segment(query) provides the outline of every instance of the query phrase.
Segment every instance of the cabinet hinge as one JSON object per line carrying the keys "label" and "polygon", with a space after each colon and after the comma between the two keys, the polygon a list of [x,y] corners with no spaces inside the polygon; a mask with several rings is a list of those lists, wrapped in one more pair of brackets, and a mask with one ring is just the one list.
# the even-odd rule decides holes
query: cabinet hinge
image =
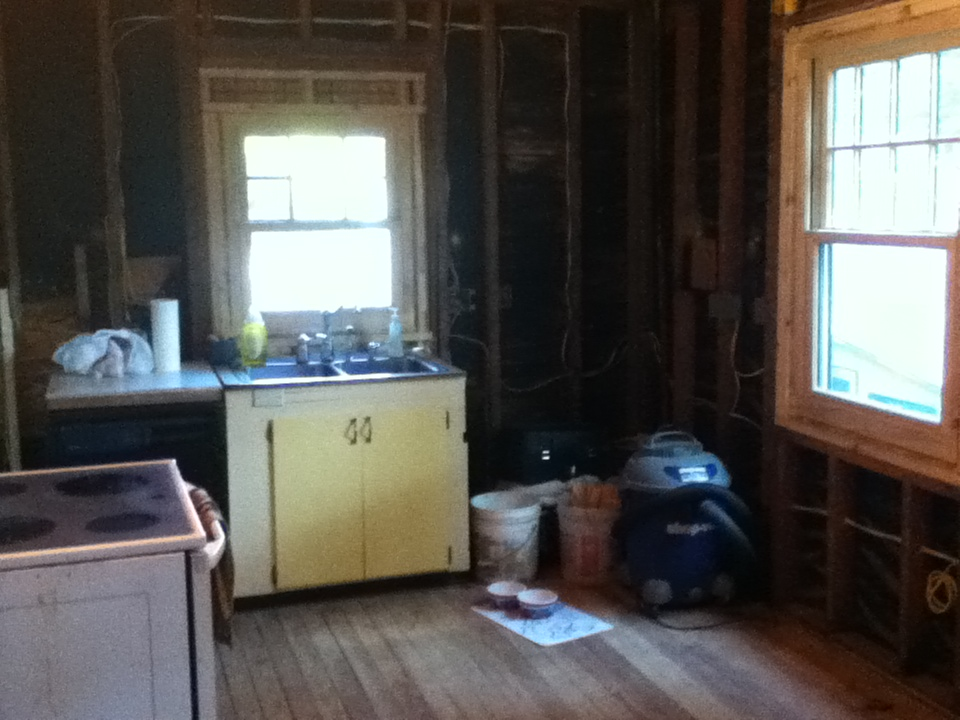
{"label": "cabinet hinge", "polygon": [[273,442],[273,427],[272,423],[268,423],[265,433],[267,442]]}
{"label": "cabinet hinge", "polygon": [[450,413],[448,409],[445,414],[445,417],[446,429],[450,430]]}
{"label": "cabinet hinge", "polygon": [[452,546],[448,546],[448,567],[452,567]]}
{"label": "cabinet hinge", "polygon": [[273,565],[271,568],[271,580],[274,587],[277,587],[278,577],[277,566]]}

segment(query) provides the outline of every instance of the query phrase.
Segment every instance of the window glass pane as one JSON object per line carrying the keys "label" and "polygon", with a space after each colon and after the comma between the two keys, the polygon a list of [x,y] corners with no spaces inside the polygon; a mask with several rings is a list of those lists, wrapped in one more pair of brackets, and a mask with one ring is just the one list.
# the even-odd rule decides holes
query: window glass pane
{"label": "window glass pane", "polygon": [[844,68],[835,72],[833,76],[833,85],[832,146],[849,146],[854,144],[856,140],[857,105],[856,86],[856,68]]}
{"label": "window glass pane", "polygon": [[254,306],[265,311],[334,310],[340,307],[392,307],[391,233],[383,227],[317,231],[288,231],[252,232],[251,237],[250,268],[251,300]]}
{"label": "window glass pane", "polygon": [[386,145],[385,138],[372,136],[353,136],[344,138],[344,153],[350,170],[357,176],[362,177],[383,178],[386,174]]}
{"label": "window glass pane", "polygon": [[895,229],[905,232],[910,231],[921,231],[931,227],[933,223],[933,176],[931,164],[931,149],[927,144],[898,147],[896,152]]}
{"label": "window glass pane", "polygon": [[347,160],[343,151],[343,139],[338,136],[317,136],[292,136],[291,141],[295,156],[293,175],[293,205],[294,219],[300,221],[336,221],[345,219],[345,202],[350,188],[343,183]]}
{"label": "window glass pane", "polygon": [[893,223],[894,176],[893,172],[892,153],[888,147],[865,149],[860,152],[860,211],[858,227],[862,229],[875,230],[886,230],[892,228]]}
{"label": "window glass pane", "polygon": [[834,244],[821,246],[820,337],[818,344],[818,366],[814,389],[855,402],[934,422],[940,422],[944,366],[947,251],[934,248]]}
{"label": "window glass pane", "polygon": [[251,177],[288,177],[290,173],[288,138],[284,136],[247,136],[244,141],[244,154],[246,169],[246,176]]}
{"label": "window glass pane", "polygon": [[931,86],[933,55],[924,54],[903,58],[898,62],[897,109],[897,140],[904,141],[929,139],[930,133]]}
{"label": "window glass pane", "polygon": [[248,220],[253,221],[285,221],[290,219],[290,184],[287,178],[281,179],[252,179],[247,181]]}
{"label": "window glass pane", "polygon": [[388,216],[387,187],[385,179],[386,171],[386,148],[385,137],[375,137],[357,136],[344,138],[344,148],[346,160],[347,182],[350,189],[346,214],[348,219],[360,222],[380,222],[386,220]]}
{"label": "window glass pane", "polygon": [[888,142],[890,138],[891,112],[892,74],[894,63],[885,61],[861,66],[861,142],[865,144]]}
{"label": "window glass pane", "polygon": [[857,226],[859,199],[859,186],[856,173],[856,152],[852,150],[839,150],[831,153],[832,157],[830,179],[832,186],[827,222],[828,227],[836,229],[851,229]]}
{"label": "window glass pane", "polygon": [[936,212],[935,229],[940,232],[953,234],[957,232],[960,221],[960,144],[941,144],[937,149],[936,186]]}
{"label": "window glass pane", "polygon": [[938,137],[960,137],[960,48],[939,53],[939,84]]}
{"label": "window glass pane", "polygon": [[384,221],[387,217],[387,193],[385,180],[375,178],[354,185],[355,192],[351,193],[347,203],[347,215],[348,219],[359,222],[367,222],[371,223]]}

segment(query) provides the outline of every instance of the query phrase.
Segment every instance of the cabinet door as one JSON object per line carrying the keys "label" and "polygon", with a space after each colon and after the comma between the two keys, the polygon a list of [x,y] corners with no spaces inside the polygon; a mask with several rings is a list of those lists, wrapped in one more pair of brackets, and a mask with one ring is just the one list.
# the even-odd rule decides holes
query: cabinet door
{"label": "cabinet door", "polygon": [[379,410],[371,415],[369,423],[361,417],[361,440],[364,450],[363,469],[365,558],[366,578],[375,578],[441,571],[448,569],[450,526],[448,493],[450,489],[447,414],[444,408],[414,408],[399,410]]}
{"label": "cabinet door", "polygon": [[0,716],[4,720],[110,720],[191,718],[191,667],[185,558],[181,553],[8,571],[0,575]]}
{"label": "cabinet door", "polygon": [[364,576],[363,559],[363,495],[361,483],[361,461],[362,447],[356,439],[357,426],[353,417],[342,412],[305,418],[278,418],[273,421],[274,528],[276,559],[276,585],[278,589],[291,589],[361,580]]}

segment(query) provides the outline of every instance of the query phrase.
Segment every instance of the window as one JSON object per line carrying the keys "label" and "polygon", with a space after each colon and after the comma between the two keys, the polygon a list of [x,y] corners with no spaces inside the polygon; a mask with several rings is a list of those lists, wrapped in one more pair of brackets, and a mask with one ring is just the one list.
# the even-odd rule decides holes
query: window
{"label": "window", "polygon": [[778,317],[777,420],[788,428],[848,446],[905,468],[956,479],[960,338],[956,298],[960,201],[960,8],[948,9],[922,1],[898,3],[792,29],[785,40],[783,127],[781,147],[780,251]]}
{"label": "window", "polygon": [[211,214],[211,247],[217,332],[234,335],[251,303],[263,313],[272,337],[294,335],[323,325],[322,314],[344,308],[364,311],[355,316],[368,336],[385,333],[391,306],[399,308],[406,328],[414,336],[426,334],[425,251],[420,151],[423,82],[416,76],[264,72],[206,70],[203,75]]}

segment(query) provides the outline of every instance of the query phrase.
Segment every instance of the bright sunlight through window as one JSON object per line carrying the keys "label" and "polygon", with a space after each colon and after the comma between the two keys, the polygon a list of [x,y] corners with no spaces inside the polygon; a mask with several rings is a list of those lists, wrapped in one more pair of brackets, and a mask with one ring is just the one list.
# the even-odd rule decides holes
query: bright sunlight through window
{"label": "bright sunlight through window", "polygon": [[829,84],[825,150],[821,157],[825,178],[819,230],[862,235],[862,242],[823,242],[819,252],[814,389],[843,399],[932,422],[941,421],[945,363],[948,251],[904,241],[903,235],[956,235],[960,189],[960,48],[838,69],[832,73]]}
{"label": "bright sunlight through window", "polygon": [[250,278],[251,302],[262,311],[335,310],[340,307],[387,307],[392,305],[391,236],[386,168],[386,144],[385,137],[317,135],[249,135],[244,138],[247,202],[247,216],[250,226]]}

